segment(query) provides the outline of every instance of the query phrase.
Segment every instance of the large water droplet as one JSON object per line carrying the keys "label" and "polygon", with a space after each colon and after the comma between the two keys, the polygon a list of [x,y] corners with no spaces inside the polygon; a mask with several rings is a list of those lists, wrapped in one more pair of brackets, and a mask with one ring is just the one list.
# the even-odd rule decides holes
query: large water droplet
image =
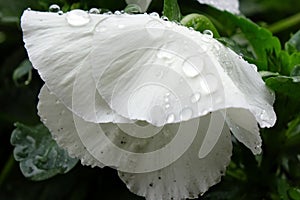
{"label": "large water droplet", "polygon": [[50,4],[49,11],[50,12],[55,12],[56,13],[60,11],[60,7],[56,4],[52,4],[51,6]]}
{"label": "large water droplet", "polygon": [[184,120],[188,120],[192,117],[193,113],[192,109],[188,107],[187,107],[183,109],[180,114],[180,119],[186,121]]}
{"label": "large water droplet", "polygon": [[91,8],[89,11],[90,14],[100,14],[100,12],[101,10],[97,8]]}
{"label": "large water droplet", "polygon": [[200,100],[201,96],[202,95],[198,92],[197,92],[193,94],[192,94],[190,98],[191,102],[194,103],[198,102]]}
{"label": "large water droplet", "polygon": [[167,123],[171,123],[175,121],[175,115],[173,114],[169,114],[167,117],[166,121]]}
{"label": "large water droplet", "polygon": [[76,9],[74,10],[73,10],[67,13],[67,14],[66,18],[68,23],[72,26],[83,26],[89,23],[90,21],[90,17],[88,13],[82,10]]}
{"label": "large water droplet", "polygon": [[197,64],[197,67],[192,64],[190,60],[191,59],[188,59],[184,61],[182,69],[184,73],[187,77],[193,78],[199,75],[202,69],[203,64],[201,63],[196,63],[200,66],[199,68]]}

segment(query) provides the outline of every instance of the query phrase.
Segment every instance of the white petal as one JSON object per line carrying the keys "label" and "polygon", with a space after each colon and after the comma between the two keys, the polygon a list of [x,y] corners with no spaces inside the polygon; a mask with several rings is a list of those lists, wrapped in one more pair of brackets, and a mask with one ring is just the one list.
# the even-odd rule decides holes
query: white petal
{"label": "white petal", "polygon": [[[261,77],[257,71],[256,66],[248,63],[240,56],[236,54],[228,48],[220,45],[217,49],[215,47],[213,50],[216,57],[226,73],[229,77],[231,83],[223,81],[225,87],[231,84],[230,88],[231,87],[236,87],[237,91],[226,94],[226,101],[234,102],[236,97],[235,93],[242,94],[247,102],[248,106],[242,106],[237,102],[235,107],[240,107],[244,108],[249,109],[256,119],[262,128],[267,127],[271,127],[275,124],[276,120],[276,115],[272,106],[274,102],[275,98],[274,93],[269,89],[265,85]],[[235,101],[241,101],[238,97]],[[228,91],[226,89],[225,93]]]}
{"label": "white petal", "polygon": [[85,66],[81,66],[76,75],[73,88],[72,99],[72,107],[76,114],[85,120],[93,122],[100,122],[104,123],[106,122],[129,123],[134,123],[131,121],[118,115],[110,109],[108,105],[99,94],[96,89],[94,80],[89,65]]}
{"label": "white petal", "polygon": [[[66,15],[59,15],[52,13],[26,12],[22,18],[22,26],[24,33],[24,38],[31,60],[48,86],[68,108],[81,117],[89,121],[98,122],[115,119],[104,112],[109,109],[109,113],[115,113],[131,120],[144,120],[156,126],[183,121],[198,117],[217,110],[234,107],[248,109],[253,113],[261,127],[270,127],[275,123],[276,117],[272,107],[274,99],[257,72],[244,60],[209,36],[160,19],[154,16],[144,15],[87,15],[91,18],[87,24],[79,26],[73,22],[69,24]],[[101,96],[94,92],[93,81],[81,82],[91,76],[89,70],[90,64],[97,89]],[[73,92],[73,85],[77,75],[78,80],[76,86],[77,90]],[[76,106],[72,106],[72,93],[75,102]],[[66,46],[64,41],[71,43]],[[95,113],[89,112],[95,108]],[[108,105],[103,102],[103,98]],[[110,107],[114,112],[110,111]]]}
{"label": "white petal", "polygon": [[[39,73],[41,77],[46,83],[47,87],[71,110],[86,120],[98,122],[108,122],[113,120],[121,122],[124,120],[114,114],[103,99],[99,95],[95,94],[95,85],[89,70],[90,68],[90,59],[89,57],[92,45],[92,38],[93,28],[97,22],[94,15],[89,15],[83,11],[88,17],[89,21],[86,25],[78,26],[70,25],[67,20],[67,14],[59,15],[56,13],[49,13],[29,11],[25,11],[22,17],[22,26],[24,41],[30,60]],[[77,84],[82,84],[82,87],[77,87],[73,91],[73,87],[75,80]],[[97,16],[99,21],[103,16]]]}
{"label": "white petal", "polygon": [[[170,123],[174,123],[205,115],[209,112],[232,107],[250,109],[256,117],[262,127],[273,125],[276,119],[272,106],[274,99],[259,75],[252,66],[242,59],[232,51],[208,36],[168,22],[146,15],[137,15],[120,17],[114,16],[100,22],[94,35],[94,40],[98,42],[92,52],[94,58],[92,62],[93,73],[98,91],[113,110],[124,117],[134,120],[144,120],[159,127],[169,122],[168,116],[174,116]],[[121,31],[119,24],[126,30]],[[107,47],[108,50],[103,51],[103,47]],[[260,119],[264,112],[264,120]],[[98,67],[100,62],[103,67]]]}
{"label": "white petal", "polygon": [[134,4],[138,5],[141,9],[141,12],[146,12],[152,0],[126,0],[126,3],[129,4]]}
{"label": "white petal", "polygon": [[220,10],[225,10],[232,13],[237,14],[239,14],[239,1],[237,0],[198,0],[199,2],[203,4],[207,4],[212,6]]}
{"label": "white petal", "polygon": [[73,115],[57,98],[54,94],[50,92],[48,88],[44,85],[41,90],[39,95],[38,114],[40,115],[41,119],[45,125],[50,131],[54,139],[55,139],[59,146],[67,150],[70,156],[80,158],[83,165],[87,165],[103,167],[104,165],[93,158],[86,149],[81,142],[76,130],[73,119]]}
{"label": "white petal", "polygon": [[261,151],[262,141],[259,133],[259,129],[255,118],[252,113],[248,110],[242,109],[227,109],[226,112],[226,120],[229,127],[234,136],[241,142],[250,149],[254,153],[252,154],[257,154],[261,153]]}
{"label": "white petal", "polygon": [[165,125],[164,127],[156,127],[150,124],[144,128],[138,127],[133,127],[137,124],[128,124],[126,128],[122,123],[120,127],[115,124],[97,124],[85,121],[78,117],[74,116],[75,125],[79,136],[82,142],[89,152],[98,160],[106,165],[125,172],[140,173],[155,171],[165,167],[169,165],[181,157],[190,146],[197,134],[198,126],[198,119],[192,120],[178,124]]}
{"label": "white petal", "polygon": [[[224,174],[226,166],[229,164],[232,147],[230,134],[228,128],[225,126],[217,143],[209,154],[205,158],[201,159],[198,158],[198,152],[206,132],[206,126],[210,121],[209,115],[201,118],[198,133],[192,145],[180,158],[170,165],[160,170],[148,173],[142,173],[138,174],[134,173],[127,173],[119,172],[120,177],[131,191],[141,196],[145,196],[147,200],[161,200],[170,199],[179,200],[187,198],[197,198],[199,194],[203,194],[211,186],[219,182],[222,174]],[[210,122],[214,124],[216,122]]]}

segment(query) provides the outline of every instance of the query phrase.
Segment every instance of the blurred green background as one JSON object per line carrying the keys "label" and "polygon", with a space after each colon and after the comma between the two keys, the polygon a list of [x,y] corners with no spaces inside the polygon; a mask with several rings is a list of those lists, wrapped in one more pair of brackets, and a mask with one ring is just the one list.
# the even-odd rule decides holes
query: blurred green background
{"label": "blurred green background", "polygon": [[[29,125],[39,124],[36,107],[38,92],[43,83],[34,69],[28,75],[26,69],[30,69],[30,63],[26,62],[27,56],[22,39],[22,33],[20,27],[20,17],[23,11],[29,7],[33,10],[48,11],[50,4],[57,4],[65,11],[76,8],[87,9],[94,7],[112,11],[125,9],[126,5],[125,1],[119,0],[83,0],[79,1],[67,0],[52,1],[48,0],[0,0],[0,123],[0,199],[57,199],[123,199],[143,199],[129,192],[126,187],[119,179],[115,170],[84,167],[79,164],[66,175],[59,175],[46,181],[36,182],[28,180],[21,174],[18,163],[13,158],[13,147],[10,143],[10,137],[16,121]],[[240,8],[242,13],[255,22],[273,31],[283,44],[290,38],[291,34],[300,29],[299,21],[282,26],[281,20],[295,20],[300,12],[300,0],[240,0]],[[227,174],[224,181],[211,189],[203,198],[208,199],[233,199],[235,193],[241,199],[285,199],[290,197],[282,197],[276,192],[259,182],[277,180],[265,180],[253,174],[251,185],[236,185],[234,180]],[[180,0],[179,4],[183,15],[195,12],[215,13],[207,6],[200,5],[196,0]],[[235,144],[235,155],[232,159],[242,159],[238,156],[248,156],[250,160],[255,160],[251,152],[239,144]],[[161,14],[163,7],[163,0],[153,0],[148,12],[154,11]],[[22,65],[25,72],[19,71],[20,75],[15,74],[15,81],[13,77],[14,71]],[[300,178],[299,161],[295,161],[295,172]],[[289,187],[283,180],[280,187]],[[251,171],[251,161],[246,161],[250,163],[248,167]],[[299,182],[293,184],[300,186]],[[30,84],[24,84],[27,80]]]}

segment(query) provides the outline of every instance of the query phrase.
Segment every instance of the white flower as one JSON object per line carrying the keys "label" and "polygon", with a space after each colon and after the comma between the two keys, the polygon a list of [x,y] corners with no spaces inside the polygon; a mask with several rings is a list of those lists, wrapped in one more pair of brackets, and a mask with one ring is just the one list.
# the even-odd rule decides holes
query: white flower
{"label": "white flower", "polygon": [[80,158],[83,164],[102,167],[109,166],[118,170],[121,178],[132,192],[152,200],[194,198],[203,193],[211,186],[217,183],[230,161],[232,147],[229,128],[239,141],[246,145],[255,154],[261,153],[261,141],[258,124],[262,127],[270,127],[274,125],[276,117],[272,107],[274,96],[266,87],[256,70],[255,66],[250,64],[213,38],[210,30],[203,34],[171,22],[162,20],[156,14],[126,15],[99,15],[89,14],[81,10],[74,10],[63,15],[30,11],[25,11],[21,19],[25,45],[32,64],[38,71],[45,84],[40,93],[38,109],[40,117],[60,146],[68,150],[71,156]]}

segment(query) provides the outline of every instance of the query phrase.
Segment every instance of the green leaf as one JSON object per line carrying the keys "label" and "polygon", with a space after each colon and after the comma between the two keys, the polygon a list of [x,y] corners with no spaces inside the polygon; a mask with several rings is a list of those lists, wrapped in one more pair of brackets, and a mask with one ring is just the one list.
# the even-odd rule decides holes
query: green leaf
{"label": "green leaf", "polygon": [[300,30],[294,34],[290,39],[289,41],[285,43],[285,50],[288,51],[289,54],[291,54],[295,52],[299,52],[300,50]]}
{"label": "green leaf", "polygon": [[287,192],[290,188],[290,187],[286,180],[282,179],[279,179],[277,182],[277,190],[280,196],[280,199],[285,200],[290,200],[288,196]]}
{"label": "green leaf", "polygon": [[280,52],[281,48],[281,46],[280,42],[278,38],[273,36],[271,32],[268,30],[259,26],[250,20],[246,18],[241,16],[237,16],[228,12],[224,12],[224,17],[237,27],[237,28],[241,30],[250,43],[253,50],[256,56],[256,63],[254,63],[258,66],[259,72],[260,70],[267,71],[271,71],[268,67],[268,52],[272,52],[276,55]]}
{"label": "green leaf", "polygon": [[187,27],[191,27],[195,30],[202,32],[205,30],[211,30],[215,38],[219,38],[220,36],[217,30],[213,24],[207,17],[203,15],[197,14],[193,13],[195,14],[190,14],[186,16],[181,20],[181,24],[182,24]]}
{"label": "green leaf", "polygon": [[299,200],[300,198],[300,189],[298,188],[291,188],[288,192],[288,196],[293,200]]}
{"label": "green leaf", "polygon": [[300,135],[300,116],[299,116],[288,124],[288,131],[287,129],[286,134],[287,138],[291,138],[296,136],[299,135]]}
{"label": "green leaf", "polygon": [[182,15],[181,14],[180,9],[178,5],[177,0],[164,0],[163,15],[167,17],[170,21],[180,21]]}
{"label": "green leaf", "polygon": [[[285,144],[285,148],[289,156],[292,156],[293,154],[297,154],[299,153],[300,137],[300,117],[298,114],[298,117],[297,117],[290,122],[288,124],[288,128],[286,132],[285,131],[286,140],[284,146]],[[299,164],[299,161],[298,162]]]}
{"label": "green leaf", "polygon": [[275,91],[286,95],[292,98],[296,99],[300,99],[300,76],[295,76],[291,77],[287,76],[276,76],[278,77],[273,77],[266,79],[266,83],[269,87]]}
{"label": "green leaf", "polygon": [[48,130],[44,125],[40,124],[33,127],[27,126],[20,123],[15,123],[16,129],[12,132],[11,139],[11,144],[15,146],[14,151],[14,156],[16,160],[20,162],[20,168],[24,176],[32,180],[38,181],[47,179],[54,176],[58,174],[66,173],[73,168],[76,164],[78,160],[73,158],[69,157],[66,151],[58,147],[57,143],[52,139],[51,135]]}
{"label": "green leaf", "polygon": [[32,66],[29,60],[27,59],[25,60],[14,70],[12,78],[13,78],[13,80],[17,86],[21,84],[19,82],[25,75],[29,75],[27,77],[27,80],[23,83],[26,85],[28,85],[30,83],[31,79],[31,74]]}

